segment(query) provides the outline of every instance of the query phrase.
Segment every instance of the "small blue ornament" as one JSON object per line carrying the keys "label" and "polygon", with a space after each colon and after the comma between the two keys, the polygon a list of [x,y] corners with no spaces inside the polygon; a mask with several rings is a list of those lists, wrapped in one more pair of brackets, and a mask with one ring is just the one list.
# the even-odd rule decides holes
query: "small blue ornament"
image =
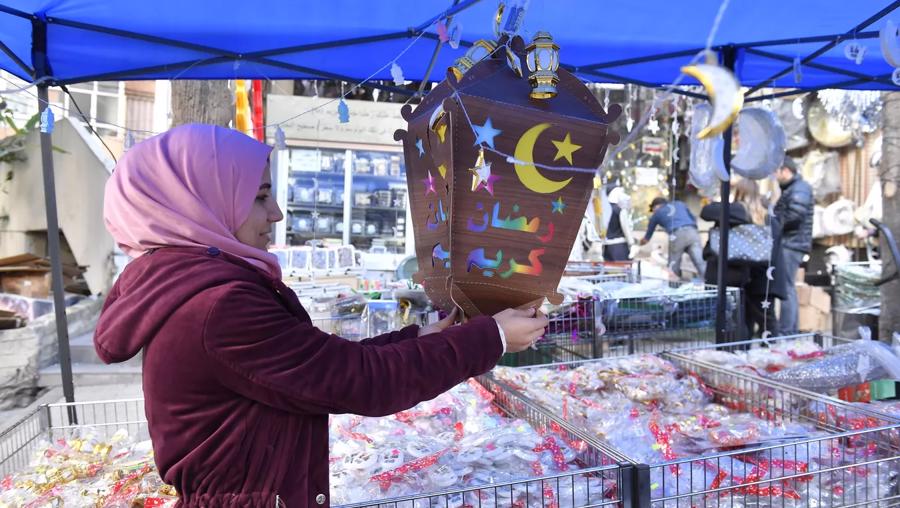
{"label": "small blue ornament", "polygon": [[52,109],[48,105],[41,114],[40,121],[40,132],[49,134],[53,132],[54,128],[55,121],[54,116]]}
{"label": "small blue ornament", "polygon": [[340,123],[349,123],[349,119],[350,115],[349,109],[345,101],[341,97],[338,107],[338,114]]}
{"label": "small blue ornament", "polygon": [[278,150],[284,150],[287,148],[286,141],[286,137],[280,125],[277,125],[275,132],[275,148]]}
{"label": "small blue ornament", "polygon": [[391,70],[390,70],[393,81],[396,86],[402,86],[405,84],[405,80],[402,69],[396,62],[393,62],[391,66]]}
{"label": "small blue ornament", "polygon": [[123,145],[123,149],[126,151],[133,147],[135,143],[134,137],[131,131],[126,131],[126,132]]}

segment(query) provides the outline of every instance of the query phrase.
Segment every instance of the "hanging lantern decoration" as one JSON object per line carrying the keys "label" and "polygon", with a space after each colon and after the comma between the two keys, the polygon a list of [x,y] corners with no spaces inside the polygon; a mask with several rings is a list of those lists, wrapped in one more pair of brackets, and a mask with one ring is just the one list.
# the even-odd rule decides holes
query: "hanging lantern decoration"
{"label": "hanging lantern decoration", "polygon": [[548,32],[540,31],[534,37],[532,42],[526,49],[526,61],[530,74],[528,79],[532,89],[530,96],[535,99],[548,99],[556,96],[559,79],[557,72],[559,65],[559,49]]}
{"label": "hanging lantern decoration", "polygon": [[235,129],[246,134],[250,135],[251,115],[249,101],[245,80],[240,79],[235,81],[235,117],[234,121]]}
{"label": "hanging lantern decoration", "polygon": [[477,41],[467,51],[465,55],[455,60],[454,64],[450,67],[450,71],[455,75],[457,81],[461,80],[464,74],[476,64],[490,55],[496,50],[497,46],[496,42],[488,40],[482,39]]}
{"label": "hanging lantern decoration", "polygon": [[[556,304],[563,300],[556,290],[593,192],[594,171],[602,162],[609,144],[619,143],[619,136],[609,128],[622,112],[617,104],[606,111],[578,78],[561,68],[552,78],[554,46],[551,41],[542,48],[551,50],[550,61],[535,57],[535,70],[548,71],[545,85],[551,85],[553,94],[538,103],[530,97],[534,91],[529,81],[509,68],[506,55],[499,52],[477,63],[457,82],[458,68],[450,68],[446,79],[426,95],[414,111],[408,104],[400,111],[409,125],[395,133],[395,139],[403,142],[407,171],[407,185],[419,271],[414,277],[438,309],[448,310],[458,307],[468,316],[491,315],[503,309],[535,307],[547,299]],[[500,39],[521,59],[525,58],[525,44],[520,37]]]}

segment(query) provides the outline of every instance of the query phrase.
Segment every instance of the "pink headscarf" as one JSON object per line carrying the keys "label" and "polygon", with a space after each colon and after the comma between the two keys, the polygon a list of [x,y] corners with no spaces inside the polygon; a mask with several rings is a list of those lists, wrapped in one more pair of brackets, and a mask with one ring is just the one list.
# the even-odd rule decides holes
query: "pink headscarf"
{"label": "pink headscarf", "polygon": [[255,199],[271,148],[237,131],[212,125],[190,124],[177,127],[136,145],[123,155],[106,186],[104,216],[107,229],[125,253],[136,258],[155,248],[173,246],[215,247],[242,258],[277,279],[282,275],[276,256],[236,240],[235,233],[247,218]]}

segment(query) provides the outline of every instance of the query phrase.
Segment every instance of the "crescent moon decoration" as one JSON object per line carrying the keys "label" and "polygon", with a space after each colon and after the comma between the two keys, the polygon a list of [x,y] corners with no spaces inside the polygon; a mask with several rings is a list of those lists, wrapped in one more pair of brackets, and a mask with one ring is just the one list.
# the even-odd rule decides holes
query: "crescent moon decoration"
{"label": "crescent moon decoration", "polygon": [[708,104],[700,104],[694,107],[691,123],[691,144],[689,172],[691,183],[702,191],[708,191],[716,187],[716,177],[720,180],[727,180],[729,176],[724,164],[724,139],[718,135],[708,139],[701,139],[699,135],[713,113],[712,107]]}
{"label": "crescent moon decoration", "polygon": [[880,31],[879,38],[883,57],[889,65],[896,68],[900,67],[900,41],[898,41],[898,34],[897,27],[892,20],[887,20],[885,24]]}
{"label": "crescent moon decoration", "polygon": [[773,275],[775,268],[774,266],[769,266],[771,267],[768,267],[766,272],[766,276],[769,281],[774,281],[774,275]]}
{"label": "crescent moon decoration", "polygon": [[771,336],[771,332],[767,330],[765,330],[761,335],[762,340],[766,340]]}
{"label": "crescent moon decoration", "polygon": [[551,126],[549,123],[542,123],[534,126],[526,131],[521,137],[517,143],[514,154],[514,158],[522,163],[514,163],[517,177],[525,187],[535,193],[546,194],[559,192],[571,182],[572,178],[561,181],[552,180],[543,176],[533,164],[533,154],[534,146],[540,134]]}
{"label": "crescent moon decoration", "polygon": [[682,67],[681,72],[697,79],[706,90],[713,108],[713,113],[707,126],[697,134],[700,139],[705,139],[724,132],[737,117],[743,105],[743,95],[740,88],[740,84],[732,72],[718,65],[702,64]]}

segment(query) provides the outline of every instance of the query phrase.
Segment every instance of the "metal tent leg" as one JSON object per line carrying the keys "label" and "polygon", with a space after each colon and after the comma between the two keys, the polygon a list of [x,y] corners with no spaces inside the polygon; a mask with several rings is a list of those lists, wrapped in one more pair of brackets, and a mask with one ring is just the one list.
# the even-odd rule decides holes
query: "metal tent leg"
{"label": "metal tent leg", "polygon": [[[51,133],[41,131],[40,138],[44,194],[46,212],[48,245],[51,262],[52,288],[59,352],[59,358],[63,390],[66,402],[74,402],[74,391],[63,281],[63,277],[60,248],[60,233],[58,220]],[[39,85],[38,90],[38,107],[41,114],[49,105],[47,85]],[[71,423],[76,423],[74,413],[70,407],[69,418]]]}
{"label": "metal tent leg", "polygon": [[[719,221],[720,235],[720,242],[719,255],[717,261],[717,287],[716,316],[716,343],[724,343],[728,341],[727,332],[728,325],[726,315],[726,283],[727,261],[730,221],[730,181],[726,180],[721,182],[720,198],[721,202],[721,213]],[[723,155],[726,171],[730,175],[731,161],[732,127],[728,127],[724,134],[724,144]],[[733,46],[723,47],[723,66],[734,72],[736,57],[736,50]]]}

